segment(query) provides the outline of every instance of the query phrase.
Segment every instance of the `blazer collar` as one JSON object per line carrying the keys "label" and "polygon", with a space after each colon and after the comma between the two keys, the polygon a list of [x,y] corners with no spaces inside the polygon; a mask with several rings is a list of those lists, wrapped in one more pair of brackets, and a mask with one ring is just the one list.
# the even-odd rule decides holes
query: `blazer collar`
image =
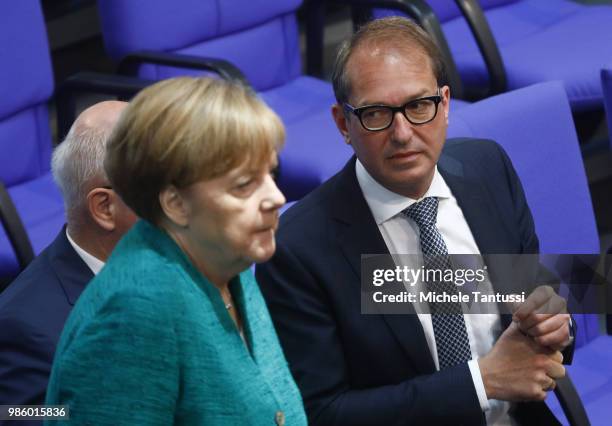
{"label": "blazer collar", "polygon": [[[361,254],[373,254],[388,253],[388,250],[362,193],[355,174],[355,157],[353,157],[338,175],[333,191],[334,195],[332,202],[332,217],[343,225],[340,234],[341,246],[355,272],[359,276],[361,267],[360,262]],[[481,253],[486,254],[499,252],[499,243],[496,239],[499,224],[495,219],[500,213],[490,201],[482,181],[465,173],[463,164],[456,159],[443,154],[438,163],[438,169],[457,201],[464,215]]]}
{"label": "blazer collar", "polygon": [[[339,223],[338,242],[343,254],[355,272],[356,290],[361,291],[360,279],[361,273],[361,256],[367,254],[389,254],[388,249],[359,187],[355,173],[355,157],[353,157],[339,174],[335,183],[334,196],[332,203],[332,217]],[[427,344],[423,330],[417,315],[399,315],[381,314],[397,341],[414,365],[416,370],[425,373],[435,371],[435,366]]]}
{"label": "blazer collar", "polygon": [[[504,212],[499,211],[491,201],[495,194],[488,194],[482,178],[471,176],[469,171],[465,169],[463,163],[456,159],[447,155],[442,155],[438,163],[438,168],[456,199],[462,211],[485,263],[490,267],[489,271],[493,277],[498,272],[496,266],[497,262],[491,261],[489,254],[504,254],[504,250],[500,247],[499,234],[501,223],[497,220]],[[511,316],[505,314],[500,316],[504,328],[508,326],[511,320]],[[497,280],[493,283],[498,287],[503,285]],[[499,287],[498,290],[508,290]]]}
{"label": "blazer collar", "polygon": [[[353,157],[338,175],[333,191],[332,210],[332,217],[339,223],[338,242],[345,257],[353,269],[360,287],[361,256],[367,254],[389,254],[388,249],[367,204],[357,181],[355,173],[355,157]],[[481,253],[497,253],[499,244],[496,238],[499,222],[493,219],[500,214],[491,203],[482,180],[470,174],[461,161],[448,155],[443,152],[438,163],[438,169],[460,206]],[[383,318],[397,338],[399,344],[410,357],[420,371],[429,372],[436,370],[430,353],[421,349],[428,348],[422,327],[416,315],[394,315],[382,314]],[[503,322],[507,324],[507,318],[503,318]]]}
{"label": "blazer collar", "polygon": [[477,245],[482,254],[495,253],[499,251],[495,249],[499,244],[497,239],[499,223],[495,219],[501,213],[494,210],[494,206],[490,201],[490,197],[486,197],[487,191],[481,178],[471,176],[470,171],[464,169],[463,163],[456,159],[447,155],[442,155],[438,163],[438,168],[456,199],[463,213]]}
{"label": "blazer collar", "polygon": [[56,238],[49,247],[49,256],[50,266],[54,271],[65,293],[67,300],[70,305],[74,304],[88,283],[94,277],[93,273],[76,252],[69,242],[66,236],[66,226],[64,226]]}

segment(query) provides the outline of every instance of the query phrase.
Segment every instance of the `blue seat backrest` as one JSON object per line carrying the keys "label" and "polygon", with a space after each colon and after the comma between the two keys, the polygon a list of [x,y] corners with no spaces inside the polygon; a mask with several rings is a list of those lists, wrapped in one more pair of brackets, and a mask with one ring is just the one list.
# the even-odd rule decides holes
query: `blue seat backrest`
{"label": "blue seat backrest", "polygon": [[453,112],[451,102],[450,124],[448,132],[450,136],[471,136],[492,138],[504,147],[511,159],[523,184],[528,202],[533,214],[542,253],[558,254],[599,253],[600,244],[586,175],[567,97],[562,82],[555,81],[531,86],[486,99]]}
{"label": "blue seat backrest", "polygon": [[[440,22],[445,22],[455,18],[461,15],[461,12],[454,0],[427,0],[428,3],[434,11]],[[483,10],[485,10],[501,6],[519,1],[520,0],[479,0],[480,5]]]}
{"label": "blue seat backrest", "polygon": [[[512,160],[523,185],[534,219],[542,253],[557,254],[597,254],[601,248],[588,185],[577,138],[567,97],[562,82],[555,81],[531,86],[486,99],[461,109],[453,113],[451,105],[449,136],[471,136],[492,138],[502,145]],[[593,314],[580,314],[574,316],[578,326],[577,347],[582,346],[599,335],[598,316]]]}
{"label": "blue seat backrest", "polygon": [[[106,47],[110,55],[117,60],[129,53],[140,50],[163,51],[226,59],[238,67],[257,90],[265,90],[282,85],[301,74],[299,36],[294,12],[299,6],[302,0],[233,0],[229,1],[209,0],[99,0],[98,5]],[[158,67],[150,67],[145,71],[141,70],[140,76],[156,79],[172,76],[172,72]]]}
{"label": "blue seat backrest", "polygon": [[4,1],[0,5],[0,181],[9,187],[37,177],[48,171],[50,166],[51,139],[50,135],[48,113],[46,104],[53,92],[53,76],[44,20],[37,0]]}

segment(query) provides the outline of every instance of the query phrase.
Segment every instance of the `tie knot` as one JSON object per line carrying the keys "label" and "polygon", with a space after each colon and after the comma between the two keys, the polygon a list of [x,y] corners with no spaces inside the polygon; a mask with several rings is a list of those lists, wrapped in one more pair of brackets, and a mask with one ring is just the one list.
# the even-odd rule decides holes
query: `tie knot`
{"label": "tie knot", "polygon": [[428,197],[418,202],[413,204],[401,212],[409,218],[415,221],[420,228],[423,226],[431,226],[436,224],[438,204],[438,199],[435,197]]}

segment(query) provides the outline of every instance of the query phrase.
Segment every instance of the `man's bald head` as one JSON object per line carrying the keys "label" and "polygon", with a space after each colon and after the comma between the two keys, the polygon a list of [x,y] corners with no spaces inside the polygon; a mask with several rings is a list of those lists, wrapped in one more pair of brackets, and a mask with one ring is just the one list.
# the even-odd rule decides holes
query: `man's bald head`
{"label": "man's bald head", "polygon": [[72,126],[75,132],[79,133],[87,131],[91,129],[96,129],[99,131],[110,132],[118,120],[119,116],[128,104],[126,102],[116,101],[105,101],[93,105],[82,112],[77,118]]}
{"label": "man's bald head", "polygon": [[114,101],[104,101],[96,104],[83,111],[75,121],[66,138],[53,152],[52,161],[52,170],[54,178],[63,194],[68,222],[78,221],[81,213],[85,207],[87,194],[94,187],[108,184],[103,165],[107,141],[124,108],[128,106],[126,102]]}

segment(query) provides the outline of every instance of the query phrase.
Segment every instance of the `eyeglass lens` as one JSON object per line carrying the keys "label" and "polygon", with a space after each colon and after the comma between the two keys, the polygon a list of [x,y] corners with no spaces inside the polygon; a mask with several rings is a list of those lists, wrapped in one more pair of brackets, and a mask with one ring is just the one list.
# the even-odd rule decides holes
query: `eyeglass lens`
{"label": "eyeglass lens", "polygon": [[[428,122],[435,116],[436,110],[436,104],[433,100],[427,99],[420,99],[406,104],[403,111],[406,117],[414,124],[418,124]],[[390,107],[384,106],[373,106],[363,110],[361,114],[361,119],[364,126],[370,129],[377,129],[384,128],[390,125],[393,119],[394,112]]]}

